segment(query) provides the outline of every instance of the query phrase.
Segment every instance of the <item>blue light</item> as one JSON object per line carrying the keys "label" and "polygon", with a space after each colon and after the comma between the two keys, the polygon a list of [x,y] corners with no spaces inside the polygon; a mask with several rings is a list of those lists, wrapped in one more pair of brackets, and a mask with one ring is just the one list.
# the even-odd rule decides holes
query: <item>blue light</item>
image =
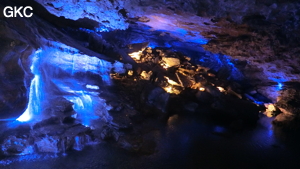
{"label": "blue light", "polygon": [[186,35],[188,33],[185,29],[179,28],[178,29],[177,27],[176,32],[182,33],[180,34]]}
{"label": "blue light", "polygon": [[279,73],[275,75],[279,76],[277,78],[271,77],[267,78],[277,83],[277,85],[275,85],[276,89],[276,91],[278,91],[282,90],[284,86],[283,82],[284,82],[288,81],[285,79],[281,76],[280,76],[282,72],[277,72]]}
{"label": "blue light", "polygon": [[270,127],[268,130],[268,136],[271,137],[272,137],[274,133],[272,128]]}
{"label": "blue light", "polygon": [[163,43],[165,44],[165,47],[170,48],[168,47],[173,47],[167,42]]}
{"label": "blue light", "polygon": [[85,28],[79,28],[79,30],[87,33],[94,33],[96,31],[92,30]]}
{"label": "blue light", "polygon": [[99,26],[101,27],[96,28],[93,30],[85,28],[79,28],[79,30],[87,33],[103,32],[109,32],[109,29],[104,26]]}
{"label": "blue light", "polygon": [[[81,72],[83,73],[90,72],[98,75],[102,77],[102,82],[108,86],[111,82],[110,74],[111,70],[121,71],[123,68],[123,63],[111,63],[98,58],[80,54],[78,50],[57,42],[48,42],[50,47],[44,47],[33,54],[31,58],[32,61],[31,70],[34,76],[29,89],[29,100],[27,108],[21,116],[16,120],[22,122],[32,121],[37,122],[49,117],[49,115],[45,114],[47,108],[52,106],[49,100],[59,97],[63,97],[74,103],[73,108],[77,114],[74,116],[86,126],[90,126],[92,120],[100,118],[112,120],[108,113],[109,108],[106,104],[104,99],[99,98],[99,93],[95,92],[100,88],[95,85],[90,85],[74,77],[77,72]],[[60,76],[62,71],[65,76]]]}
{"label": "blue light", "polygon": [[97,28],[94,30],[97,32],[109,32],[109,29],[108,28],[104,26],[101,26]]}
{"label": "blue light", "polygon": [[[18,118],[17,117],[17,121],[23,122],[27,122],[31,120],[34,114],[38,114],[40,112],[41,100],[43,100],[43,92],[43,85],[41,81],[41,77],[37,74],[36,74],[31,82],[30,88],[29,91],[29,101],[26,109],[22,115]],[[39,73],[38,71],[37,64],[39,64],[39,55],[42,51],[43,50],[39,49],[31,56],[32,62],[32,64],[30,68],[32,73]]]}
{"label": "blue light", "polygon": [[151,47],[153,49],[157,47],[157,44],[153,43],[149,43],[148,47]]}
{"label": "blue light", "polygon": [[283,88],[283,84],[279,82],[278,85],[278,90],[282,90]]}
{"label": "blue light", "polygon": [[30,121],[32,117],[33,113],[31,113],[35,110],[32,110],[36,107],[33,106],[34,98],[33,94],[34,92],[34,87],[36,84],[35,85],[36,79],[36,77],[32,80],[30,88],[29,102],[27,107],[24,113],[18,118],[17,117],[17,121],[24,122]]}
{"label": "blue light", "polygon": [[78,151],[82,150],[83,147],[80,141],[80,137],[78,136],[77,135],[74,139],[75,142],[73,148],[74,149]]}
{"label": "blue light", "polygon": [[96,90],[100,89],[99,88],[99,87],[95,85],[91,85],[88,84],[87,83],[86,88]]}
{"label": "blue light", "polygon": [[203,44],[207,44],[208,42],[208,40],[199,38],[200,39],[195,39],[187,41],[190,42],[197,43],[202,45]]}
{"label": "blue light", "polygon": [[203,54],[199,60],[203,66],[208,67],[217,72],[222,68],[226,68],[224,69],[230,72],[229,77],[227,77],[227,79],[240,80],[241,80],[244,78],[243,74],[239,71],[231,61],[228,56],[220,54],[215,54],[208,52],[206,52],[204,56]]}
{"label": "blue light", "polygon": [[262,105],[264,104],[264,102],[258,101],[254,101],[255,104]]}
{"label": "blue light", "polygon": [[95,113],[96,107],[100,105],[95,104],[92,98],[94,96],[92,96],[88,93],[86,93],[82,91],[80,91],[77,96],[66,96],[65,98],[70,101],[74,103],[73,108],[76,113],[77,113],[76,118],[80,120],[82,124],[86,126],[90,126],[91,119],[92,120],[99,118]]}

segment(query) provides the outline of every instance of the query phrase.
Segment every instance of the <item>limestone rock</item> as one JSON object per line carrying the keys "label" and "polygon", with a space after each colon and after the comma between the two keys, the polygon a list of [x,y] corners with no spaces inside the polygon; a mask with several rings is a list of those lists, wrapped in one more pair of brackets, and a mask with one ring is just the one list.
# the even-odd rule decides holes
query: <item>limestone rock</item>
{"label": "limestone rock", "polygon": [[165,110],[169,99],[169,94],[165,92],[162,88],[156,87],[158,88],[154,88],[150,93],[148,97],[148,103],[153,106],[162,111],[163,112],[167,111]]}
{"label": "limestone rock", "polygon": [[107,140],[112,139],[116,141],[120,140],[119,139],[119,133],[113,128],[109,126],[105,126],[103,130],[104,131],[102,131],[100,136],[102,140]]}
{"label": "limestone rock", "polygon": [[31,144],[30,139],[28,135],[19,136],[15,136],[11,135],[7,139],[6,138],[2,144],[1,148],[2,152],[6,155],[23,155],[30,154],[34,152],[34,146]]}
{"label": "limestone rock", "polygon": [[84,18],[88,18],[92,20],[96,21],[107,27],[114,29],[126,29],[128,25],[125,21],[125,19],[119,11],[118,9],[123,9],[125,5],[123,1],[119,0],[115,1],[104,0],[98,1],[81,1],[67,0],[69,1],[62,0],[58,0],[54,1],[50,0],[35,0],[42,5],[51,13],[59,17],[62,16],[69,19],[76,20]]}
{"label": "limestone rock", "polygon": [[163,61],[165,62],[166,66],[171,67],[180,65],[180,60],[177,58],[167,57],[163,57],[162,60]]}
{"label": "limestone rock", "polygon": [[144,16],[143,17],[139,17],[138,20],[138,21],[143,22],[149,22],[150,20],[150,19]]}
{"label": "limestone rock", "polygon": [[44,137],[39,140],[38,140],[35,142],[37,146],[38,151],[41,152],[45,152],[58,153],[59,151],[57,144],[58,145],[59,138],[56,136],[50,136],[48,137]]}

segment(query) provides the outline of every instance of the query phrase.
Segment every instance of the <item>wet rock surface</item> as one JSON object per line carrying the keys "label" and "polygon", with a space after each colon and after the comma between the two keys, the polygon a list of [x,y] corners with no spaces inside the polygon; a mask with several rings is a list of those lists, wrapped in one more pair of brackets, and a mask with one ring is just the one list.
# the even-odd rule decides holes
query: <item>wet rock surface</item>
{"label": "wet rock surface", "polygon": [[[53,121],[43,125],[43,127],[35,127],[29,130],[29,126],[22,126],[13,129],[13,132],[7,131],[3,133],[3,138],[6,138],[2,142],[2,153],[7,156],[16,155],[23,155],[37,153],[64,153],[68,150],[72,149],[77,150],[83,150],[84,146],[89,144],[93,144],[92,134],[90,129],[81,125],[64,125],[57,123],[53,119]],[[17,133],[14,131],[18,131]]]}
{"label": "wet rock surface", "polygon": [[299,112],[300,114],[299,103],[299,84],[297,83],[295,84],[291,84],[293,87],[287,89],[283,89],[280,93],[280,97],[278,97],[278,102],[277,100],[276,106],[280,111],[281,113],[277,115],[273,122],[276,125],[284,128],[285,129],[298,130],[300,125],[299,124]]}

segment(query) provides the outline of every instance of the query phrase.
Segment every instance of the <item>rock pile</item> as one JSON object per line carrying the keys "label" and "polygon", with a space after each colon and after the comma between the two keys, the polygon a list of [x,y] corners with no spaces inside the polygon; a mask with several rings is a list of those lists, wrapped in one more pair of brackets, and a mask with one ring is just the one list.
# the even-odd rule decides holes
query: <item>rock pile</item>
{"label": "rock pile", "polygon": [[[157,48],[153,49],[149,47],[130,55],[138,64],[140,68],[138,74],[140,75],[132,78],[146,81],[165,90],[165,93],[169,93],[170,96],[164,95],[159,92],[159,89],[154,87],[148,89],[152,92],[148,92],[148,98],[156,98],[148,100],[149,104],[156,107],[160,110],[172,110],[174,109],[169,107],[175,107],[182,111],[187,111],[194,112],[201,107],[208,106],[211,110],[217,112],[215,116],[225,117],[231,120],[242,120],[251,123],[255,122],[258,118],[258,112],[264,109],[245,96],[245,91],[238,82],[224,78],[223,78],[210,68],[197,64],[193,64],[190,58],[180,53],[161,48]],[[175,97],[180,99],[179,104],[171,104]],[[167,102],[169,103],[166,109],[162,108],[162,104]]]}
{"label": "rock pile", "polygon": [[82,150],[84,146],[90,144],[95,143],[95,139],[93,139],[92,131],[90,128],[83,126],[79,124],[75,125],[63,125],[57,122],[60,120],[53,118],[47,121],[46,125],[44,120],[42,127],[38,124],[33,127],[33,129],[29,129],[29,127],[25,126],[20,126],[12,131],[9,131],[4,133],[7,137],[2,141],[1,148],[3,155],[23,155],[30,154],[38,152],[64,153],[68,150],[74,149],[75,150]]}

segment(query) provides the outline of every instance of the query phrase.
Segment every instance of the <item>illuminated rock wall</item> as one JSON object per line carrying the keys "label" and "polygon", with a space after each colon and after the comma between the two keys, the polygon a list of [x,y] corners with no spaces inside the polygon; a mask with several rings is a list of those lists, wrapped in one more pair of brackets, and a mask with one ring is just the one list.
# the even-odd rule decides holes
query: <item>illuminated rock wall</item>
{"label": "illuminated rock wall", "polygon": [[125,21],[125,19],[122,14],[122,10],[126,9],[126,11],[130,10],[130,15],[134,16],[134,15],[139,9],[135,7],[138,3],[138,0],[132,0],[128,1],[118,0],[114,1],[108,0],[92,0],[90,1],[82,0],[35,0],[44,6],[49,12],[57,16],[62,16],[69,19],[76,20],[83,18],[88,18],[92,20],[96,21],[105,26],[109,28],[116,29],[126,29],[128,25]]}
{"label": "illuminated rock wall", "polygon": [[[110,122],[111,118],[108,113],[110,106],[106,105],[106,101],[98,96],[100,88],[96,85],[107,85],[111,84],[110,73],[113,69],[118,72],[123,71],[123,63],[114,64],[97,58],[82,54],[76,49],[57,42],[48,42],[52,47],[45,46],[34,53],[31,57],[32,62],[31,71],[34,75],[34,78],[31,83],[29,95],[29,101],[28,106],[23,115],[17,119],[20,121],[40,121],[52,117],[59,117],[63,118],[67,115],[59,114],[64,112],[64,110],[55,112],[48,111],[53,105],[52,101],[59,97],[63,97],[74,104],[73,108],[76,114],[72,116],[79,119],[82,124],[89,126],[93,119],[101,118],[106,122]],[[97,75],[101,77],[101,81],[98,81],[91,79],[86,75],[88,72]],[[92,85],[94,88],[88,87]]]}
{"label": "illuminated rock wall", "polygon": [[[8,18],[0,17],[0,24],[1,45],[0,54],[1,64],[0,69],[1,75],[0,85],[1,83],[0,96],[1,100],[0,105],[0,120],[15,120],[26,110],[27,104],[32,105],[29,109],[34,110],[33,112],[39,112],[39,108],[37,104],[32,101],[43,98],[43,92],[38,92],[35,90],[40,90],[44,83],[43,78],[45,77],[43,73],[53,73],[45,67],[42,71],[39,66],[40,63],[35,65],[35,68],[31,66],[33,60],[30,58],[35,55],[40,56],[37,51],[41,47],[43,55],[50,51],[54,52],[53,56],[58,56],[57,61],[66,61],[61,63],[62,69],[64,68],[71,74],[77,71],[84,72],[95,68],[95,65],[87,64],[94,61],[98,64],[100,59],[104,65],[105,60],[111,61],[112,63],[109,62],[109,69],[102,67],[97,71],[102,75],[103,81],[109,82],[109,76],[106,71],[114,66],[112,66],[113,60],[105,56],[88,49],[78,43],[70,37],[64,34],[50,24],[35,15],[31,18]],[[75,62],[79,64],[71,65],[64,65],[62,64],[69,61],[73,63]],[[76,57],[72,57],[75,61],[70,61],[66,57],[71,55]],[[37,59],[36,62],[48,62],[45,60],[41,60]],[[83,70],[78,70],[79,66],[83,66]],[[30,104],[29,95],[33,98]],[[46,46],[50,50],[43,51]],[[0,5],[0,10],[3,10],[4,7]],[[55,60],[52,60],[54,62],[47,65],[55,64]],[[117,70],[123,70],[119,66]],[[87,63],[84,65],[80,65],[80,63]],[[81,62],[80,58],[85,60]],[[122,66],[122,64],[114,64],[117,65]],[[60,55],[65,57],[59,58]],[[95,56],[93,58],[88,56]],[[61,48],[61,52],[58,48]],[[52,49],[57,49],[57,51]]]}

